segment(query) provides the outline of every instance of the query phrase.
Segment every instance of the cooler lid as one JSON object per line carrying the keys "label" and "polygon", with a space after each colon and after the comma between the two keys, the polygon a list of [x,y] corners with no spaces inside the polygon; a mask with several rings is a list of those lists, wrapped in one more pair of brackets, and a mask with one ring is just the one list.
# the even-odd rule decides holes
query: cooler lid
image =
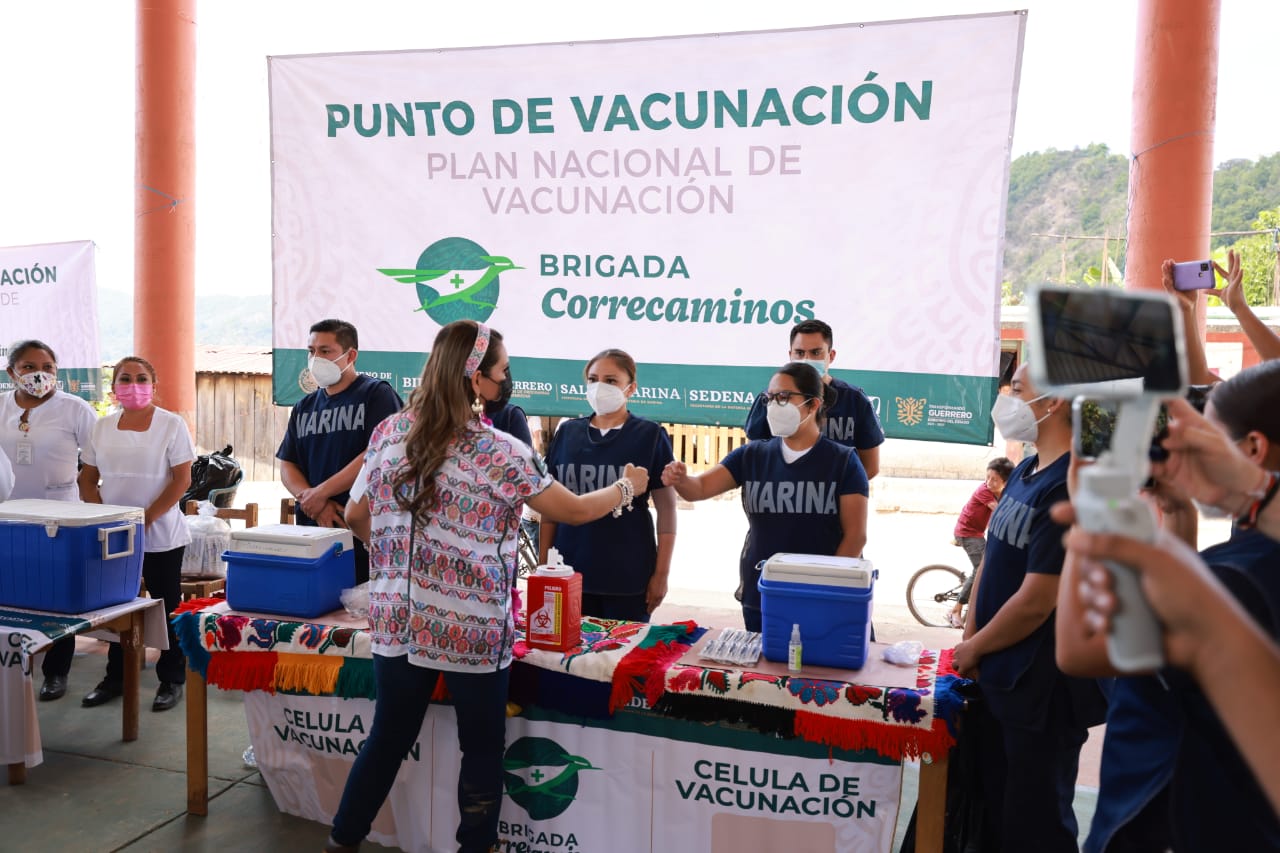
{"label": "cooler lid", "polygon": [[277,523],[239,530],[232,530],[231,535],[232,540],[264,542],[298,545],[332,541],[336,542],[351,543],[351,532],[344,528],[329,528]]}
{"label": "cooler lid", "polygon": [[39,499],[18,499],[0,502],[0,522],[55,522],[61,526],[76,527],[124,521],[142,523],[145,509],[137,507]]}
{"label": "cooler lid", "polygon": [[870,588],[876,573],[870,561],[859,558],[854,558],[807,554],[778,553],[766,561],[761,575],[768,581],[859,588]]}

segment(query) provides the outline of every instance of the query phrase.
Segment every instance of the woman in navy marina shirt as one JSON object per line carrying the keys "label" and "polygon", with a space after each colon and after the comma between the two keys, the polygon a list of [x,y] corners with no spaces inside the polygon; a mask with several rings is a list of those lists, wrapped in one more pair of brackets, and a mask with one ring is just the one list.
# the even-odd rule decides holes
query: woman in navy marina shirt
{"label": "woman in navy marina shirt", "polygon": [[740,486],[749,529],[740,561],[743,619],[748,631],[761,631],[761,612],[758,564],[776,553],[788,552],[853,557],[861,555],[866,539],[868,480],[857,453],[821,435],[821,422],[835,395],[812,366],[794,361],[781,368],[770,380],[767,395],[767,416],[773,439],[751,442],[730,452],[720,463],[701,475],[689,475],[684,462],[671,462],[663,472],[663,484],[673,486],[682,499],[700,501]]}
{"label": "woman in navy marina shirt", "polygon": [[[545,564],[550,547],[558,548],[565,562],[583,575],[582,612],[595,617],[646,622],[665,597],[676,532],[676,500],[672,489],[659,487],[634,498],[634,510],[612,515],[581,525],[557,524],[543,520],[538,538],[541,562]],[[636,390],[636,362],[624,351],[609,348],[592,357],[583,371],[593,415],[565,421],[558,428],[545,459],[552,477],[576,494],[584,494],[615,480],[628,463],[647,470],[651,482],[656,482],[673,455],[669,438],[661,425],[628,412],[627,403]],[[656,512],[656,523],[648,511],[650,497]]]}

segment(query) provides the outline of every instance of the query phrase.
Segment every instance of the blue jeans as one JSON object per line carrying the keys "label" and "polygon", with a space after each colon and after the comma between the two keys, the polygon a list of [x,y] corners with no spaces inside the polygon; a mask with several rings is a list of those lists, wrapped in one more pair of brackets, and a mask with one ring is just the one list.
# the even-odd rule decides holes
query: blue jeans
{"label": "blue jeans", "polygon": [[[419,735],[440,671],[410,664],[407,656],[391,657],[373,655],[377,700],[369,736],[351,768],[334,822],[332,838],[340,844],[355,845],[364,839],[392,786],[404,758]],[[461,757],[458,786],[460,821],[456,836],[460,853],[487,851],[497,840],[497,830],[503,794],[503,758],[509,669],[471,673],[443,672],[455,708]]]}

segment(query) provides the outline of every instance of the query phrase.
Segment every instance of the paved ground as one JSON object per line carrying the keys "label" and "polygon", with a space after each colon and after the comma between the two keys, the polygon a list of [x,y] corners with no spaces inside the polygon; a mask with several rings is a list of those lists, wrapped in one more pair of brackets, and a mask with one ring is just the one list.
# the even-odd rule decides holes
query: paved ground
{"label": "paved ground", "polygon": [[[38,705],[46,763],[29,771],[27,785],[0,788],[0,850],[47,851],[273,851],[320,850],[327,828],[278,813],[260,775],[240,763],[249,739],[239,694],[209,691],[210,775],[210,818],[193,818],[185,815],[185,718],[182,708],[158,715],[148,711],[155,681],[151,670],[143,674],[141,739],[131,745],[119,742],[119,703],[83,710],[78,701],[102,677],[105,645],[93,640],[80,639],[66,699]],[[919,639],[930,648],[948,647],[959,638],[954,630],[923,628],[912,619],[905,606],[905,585],[915,568],[935,561],[960,565],[964,554],[950,543],[954,514],[902,511],[913,506],[958,509],[977,483],[962,481],[886,481],[876,483],[879,503],[900,509],[871,514],[867,553],[880,571],[874,602],[875,623],[881,640]],[[736,557],[746,525],[738,502],[721,499],[682,509],[670,593],[655,619],[666,621],[698,614],[704,621],[730,623],[740,618],[731,594],[736,585]],[[1094,731],[1083,757],[1076,803],[1082,837],[1092,817],[1101,729]],[[276,483],[243,486],[236,502],[258,501],[263,522],[275,520],[283,492]],[[903,814],[908,816],[915,800],[915,772],[910,767],[904,781]],[[1205,543],[1226,537],[1224,531],[1212,526],[1201,535]]]}

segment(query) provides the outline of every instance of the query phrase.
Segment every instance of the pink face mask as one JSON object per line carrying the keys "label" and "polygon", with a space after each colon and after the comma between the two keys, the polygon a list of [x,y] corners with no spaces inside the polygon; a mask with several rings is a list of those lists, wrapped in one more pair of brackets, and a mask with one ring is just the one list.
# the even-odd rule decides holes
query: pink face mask
{"label": "pink face mask", "polygon": [[149,384],[136,383],[118,384],[112,387],[115,397],[122,407],[127,410],[136,410],[145,408],[152,403],[153,391],[153,386]]}

